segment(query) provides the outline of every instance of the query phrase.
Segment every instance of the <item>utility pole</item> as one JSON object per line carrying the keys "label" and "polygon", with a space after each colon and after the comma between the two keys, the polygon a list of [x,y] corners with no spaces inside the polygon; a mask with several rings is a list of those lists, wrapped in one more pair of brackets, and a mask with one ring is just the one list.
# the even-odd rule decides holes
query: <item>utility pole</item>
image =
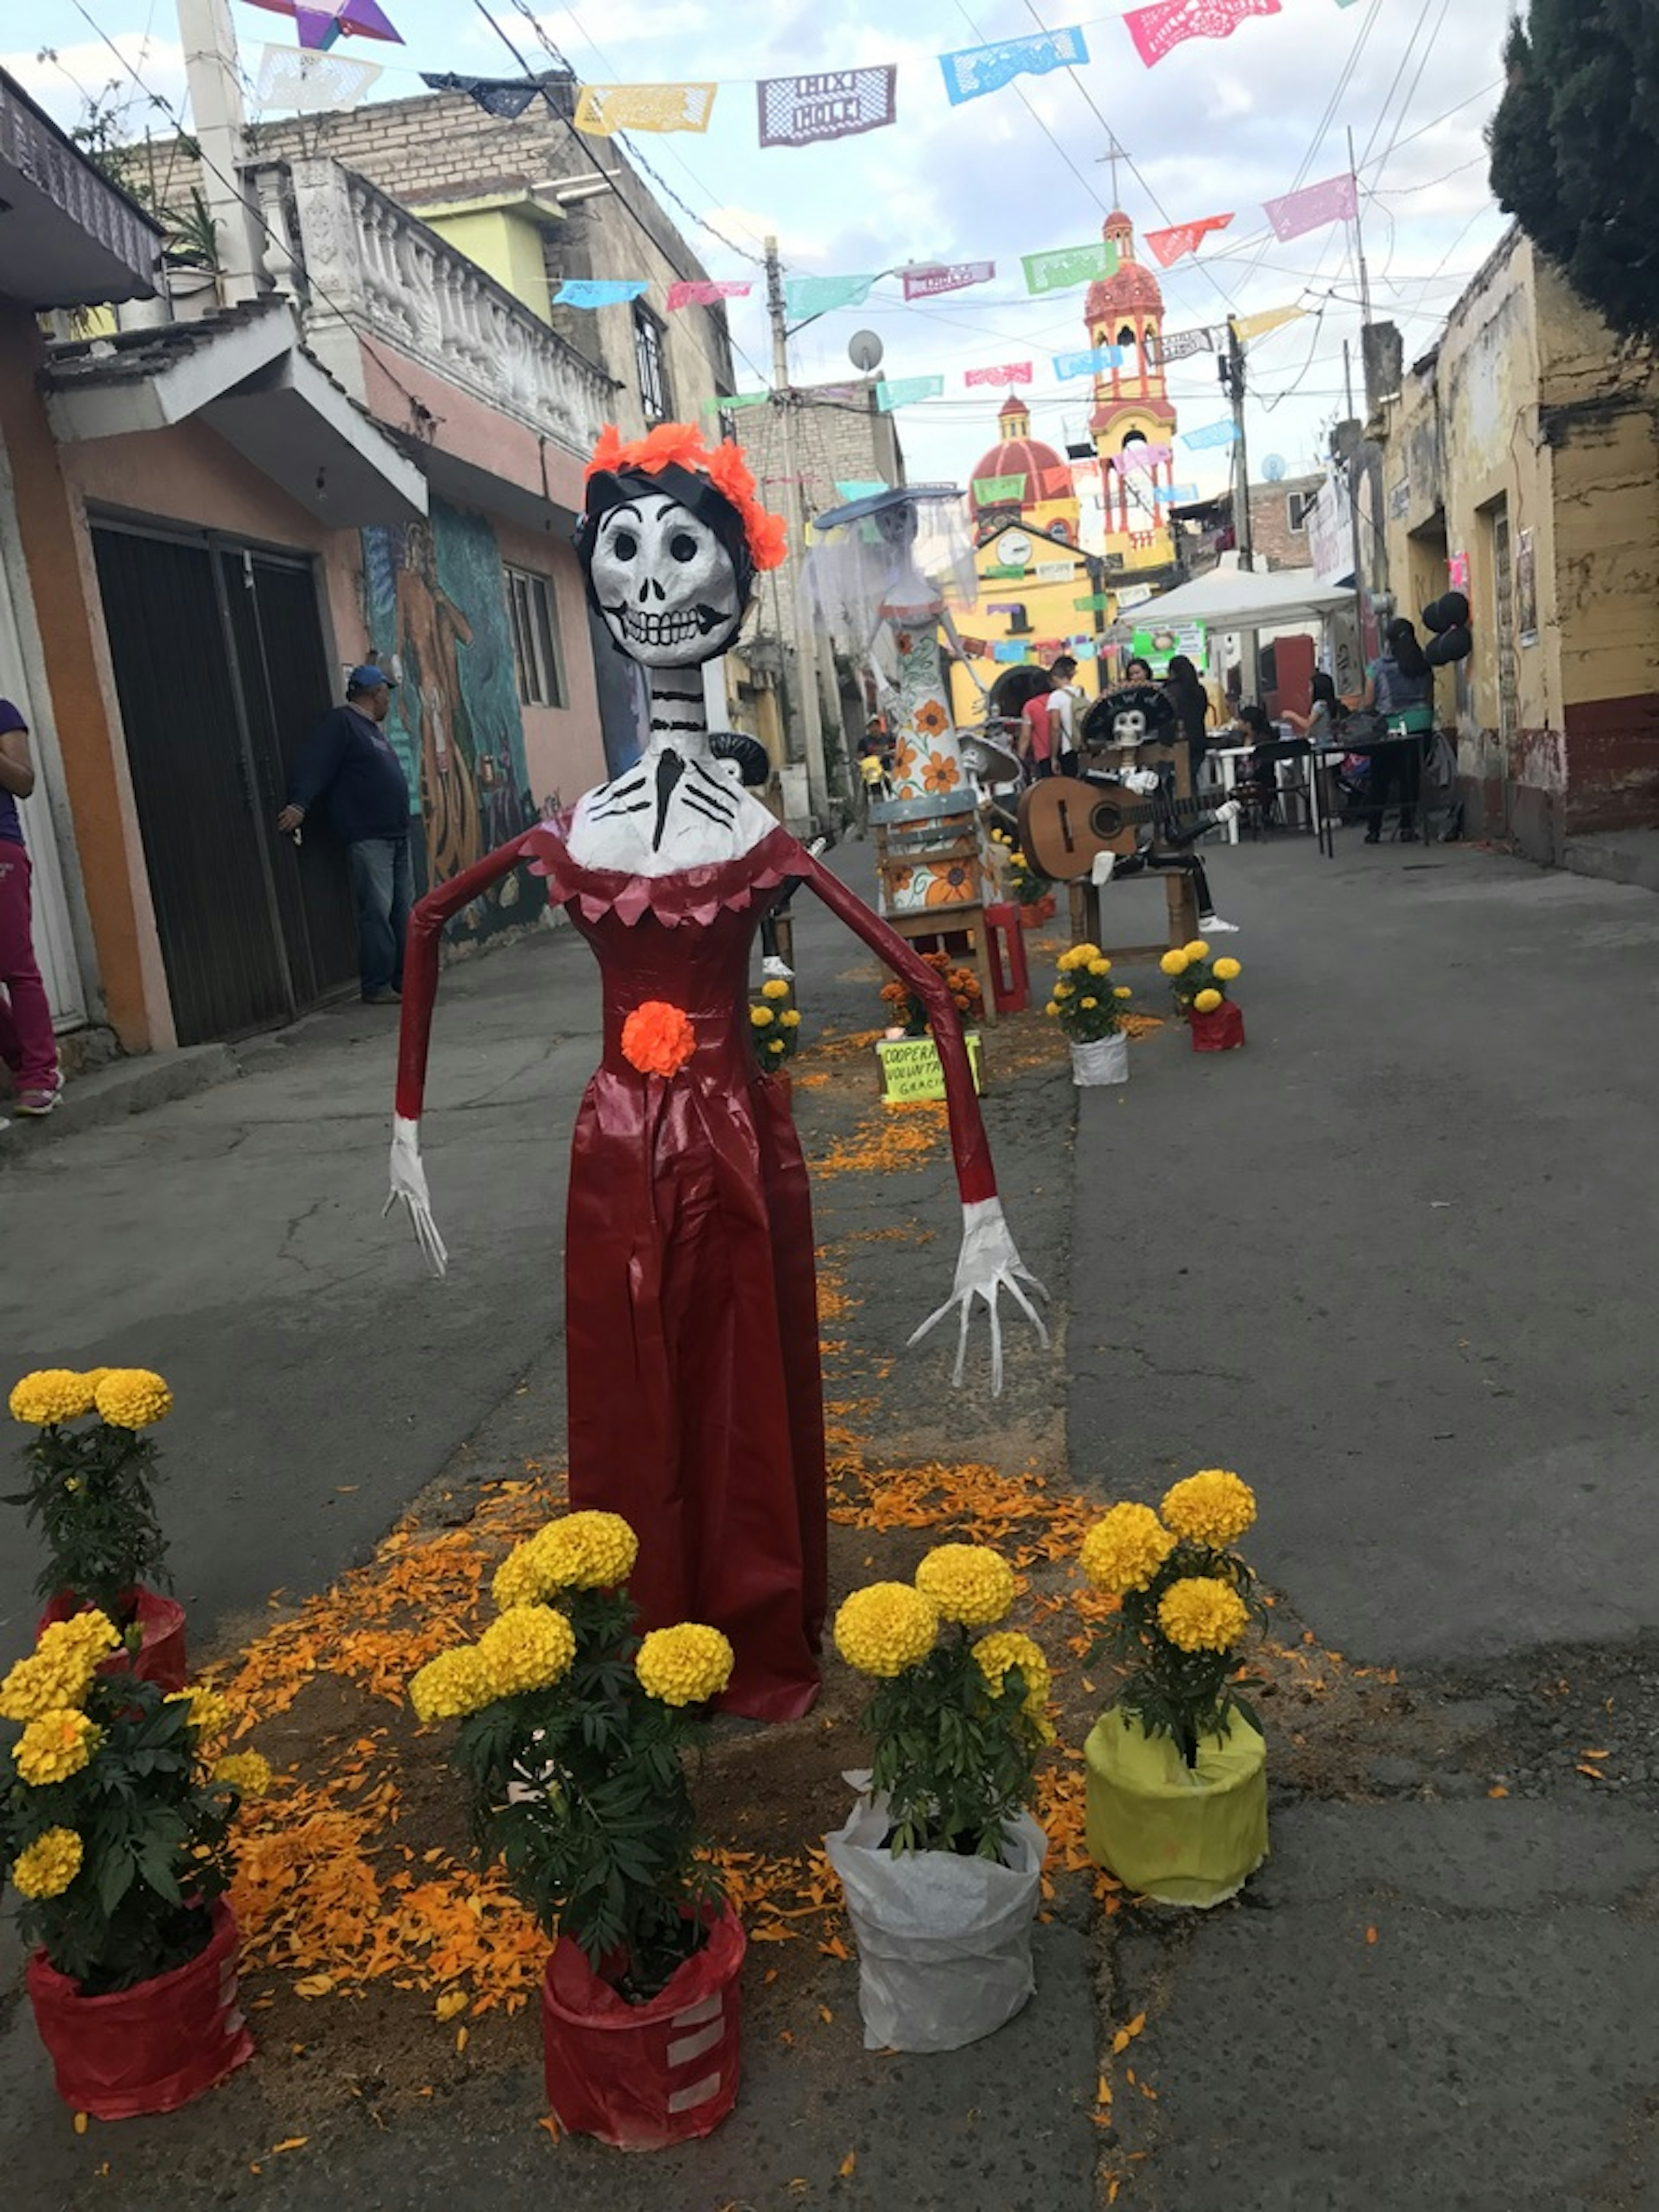
{"label": "utility pole", "polygon": [[196,138],[202,151],[202,194],[215,227],[219,294],[222,305],[230,307],[256,297],[258,287],[253,223],[240,180],[246,156],[245,113],[228,0],[177,0],[177,17]]}
{"label": "utility pole", "polygon": [[1351,126],[1347,132],[1347,143],[1350,159],[1350,173],[1353,181],[1355,210],[1354,224],[1356,256],[1362,307],[1362,328],[1369,326],[1372,319],[1368,270],[1363,243],[1363,231],[1359,212],[1358,183],[1355,164],[1353,133]]}
{"label": "utility pole", "polygon": [[[797,399],[790,386],[783,283],[775,237],[768,235],[764,242],[768,306],[773,341],[773,404],[781,410],[787,515],[791,543],[802,563],[805,556],[805,514],[798,449]],[[797,703],[800,716],[811,810],[822,828],[830,828],[816,636],[810,617],[803,612],[799,569],[795,591],[779,595],[789,600],[785,619],[793,648]]]}
{"label": "utility pole", "polygon": [[[1246,353],[1233,319],[1230,317],[1227,325],[1228,349],[1219,362],[1220,381],[1231,405],[1235,432],[1232,451],[1235,534],[1240,570],[1249,573],[1254,569],[1253,532],[1249,501],[1249,479],[1245,415],[1247,380]],[[1258,634],[1246,631],[1242,657],[1242,672],[1244,689],[1252,697],[1260,694]]]}
{"label": "utility pole", "polygon": [[[1346,495],[1350,510],[1351,546],[1355,586],[1356,650],[1360,670],[1364,670],[1367,659],[1367,604],[1362,566],[1362,541],[1358,506],[1359,452],[1357,443],[1343,459]],[[1351,341],[1344,340],[1344,365],[1348,418],[1357,429],[1359,426],[1355,417]]]}

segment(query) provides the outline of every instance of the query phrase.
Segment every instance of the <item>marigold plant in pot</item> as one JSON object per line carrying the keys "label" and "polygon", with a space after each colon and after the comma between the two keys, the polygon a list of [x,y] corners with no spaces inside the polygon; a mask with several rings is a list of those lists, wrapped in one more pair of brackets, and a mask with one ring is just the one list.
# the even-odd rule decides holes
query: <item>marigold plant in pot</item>
{"label": "marigold plant in pot", "polygon": [[860,1953],[860,2001],[866,2047],[934,2051],[955,2049],[994,2032],[1021,2008],[1035,1987],[1030,1945],[1048,1838],[1029,1812],[1036,1762],[1054,1734],[1045,1716],[1050,1675],[1039,1645],[1018,1631],[978,1635],[1005,1617],[1015,1595],[1012,1570],[988,1547],[951,1544],[929,1552],[911,1583],[880,1583],[849,1595],[836,1616],[835,1641],[843,1660],[878,1683],[862,1721],[875,1743],[871,1771],[848,1778],[862,1792],[847,1824],[825,1839],[828,1856],[841,1880]]}
{"label": "marigold plant in pot", "polygon": [[1007,884],[1019,909],[1022,925],[1031,929],[1054,917],[1055,908],[1053,883],[1033,867],[1024,853],[1017,848],[1011,849],[1006,865]]}
{"label": "marigold plant in pot", "polygon": [[265,1787],[270,1770],[257,1753],[225,1753],[229,1713],[223,1699],[207,1691],[169,1694],[134,1671],[113,1622],[91,1608],[43,1628],[34,1650],[0,1680],[0,1718],[17,1730],[0,1759],[0,1858],[21,1899],[21,1929],[33,1948],[25,1975],[39,2032],[52,2061],[59,2094],[74,2108],[107,2120],[172,2111],[211,2087],[253,2053],[236,1996],[236,1926],[224,1896],[234,1869],[233,1826],[243,1795]]}
{"label": "marigold plant in pot", "polygon": [[782,977],[772,976],[763,981],[758,999],[750,1003],[750,1016],[757,1055],[763,1073],[788,1086],[787,1064],[798,1050],[801,1015],[793,1002],[792,984]]}
{"label": "marigold plant in pot", "polygon": [[1086,1838],[1091,1855],[1132,1889],[1165,1903],[1207,1906],[1232,1897],[1267,1855],[1265,1743],[1237,1648],[1253,1622],[1262,1619],[1253,1571],[1232,1547],[1256,1518],[1255,1496],[1235,1473],[1209,1468],[1172,1486],[1158,1510],[1130,1501],[1114,1505],[1085,1539],[1080,1562],[1091,1583],[1120,1602],[1090,1660],[1108,1652],[1129,1671],[1115,1700],[1086,1740]]}
{"label": "marigold plant in pot", "polygon": [[1170,978],[1176,1008],[1188,1022],[1194,1050],[1211,1052],[1234,1049],[1245,1044],[1243,1012],[1228,997],[1229,988],[1242,972],[1241,962],[1229,956],[1212,957],[1208,944],[1201,939],[1166,952],[1159,962],[1163,973]]}
{"label": "marigold plant in pot", "polygon": [[1127,1037],[1121,1024],[1133,995],[1129,987],[1110,983],[1112,963],[1096,945],[1085,943],[1073,946],[1060,957],[1056,980],[1044,1012],[1057,1021],[1070,1046],[1074,1085],[1089,1087],[1127,1082],[1128,1075]]}
{"label": "marigold plant in pot", "polygon": [[691,1623],[640,1634],[626,1583],[638,1553],[633,1532],[618,1516],[584,1510],[555,1520],[508,1555],[493,1580],[499,1614],[476,1643],[441,1653],[413,1677],[410,1700],[423,1723],[459,1718],[452,1760],[470,1784],[474,1836],[554,1942],[542,1993],[548,2100],[562,2126],[627,2149],[653,2149],[710,2133],[732,2109],[738,2083],[743,1933],[699,1847],[682,1753],[698,1736],[701,1709],[727,1685],[733,1661],[730,1644],[716,1629]]}
{"label": "marigold plant in pot", "polygon": [[183,1607],[150,1585],[167,1583],[166,1544],[152,1501],[158,1453],[149,1431],[168,1415],[172,1396],[162,1377],[146,1370],[100,1368],[90,1370],[42,1370],[17,1382],[8,1401],[13,1419],[36,1431],[21,1453],[27,1486],[4,1502],[22,1505],[28,1522],[39,1530],[47,1557],[34,1589],[47,1601],[41,1626],[67,1618],[81,1607],[95,1607],[118,1624],[131,1649],[136,1672],[167,1690],[180,1689],[186,1675]]}

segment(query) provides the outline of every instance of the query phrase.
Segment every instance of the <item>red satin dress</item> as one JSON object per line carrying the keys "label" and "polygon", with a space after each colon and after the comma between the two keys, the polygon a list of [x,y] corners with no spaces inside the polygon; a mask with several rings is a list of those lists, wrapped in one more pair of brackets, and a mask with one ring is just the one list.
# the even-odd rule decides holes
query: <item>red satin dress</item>
{"label": "red satin dress", "polygon": [[[797,1717],[813,1704],[827,1599],[824,1438],[811,1202],[806,1171],[783,1087],[758,1071],[747,991],[753,936],[800,850],[781,830],[732,862],[653,878],[586,868],[571,858],[559,823],[530,831],[523,851],[596,952],[604,983],[604,1055],[581,1104],[573,1142],[567,1213],[566,1291],[571,1503],[622,1514],[641,1539],[632,1589],[647,1628],[697,1620],[722,1629],[738,1656],[724,1707],[768,1722]],[[697,1038],[692,1059],[669,1079],[640,1073],[622,1053],[624,1019],[645,1001],[666,1001],[690,1017]]]}

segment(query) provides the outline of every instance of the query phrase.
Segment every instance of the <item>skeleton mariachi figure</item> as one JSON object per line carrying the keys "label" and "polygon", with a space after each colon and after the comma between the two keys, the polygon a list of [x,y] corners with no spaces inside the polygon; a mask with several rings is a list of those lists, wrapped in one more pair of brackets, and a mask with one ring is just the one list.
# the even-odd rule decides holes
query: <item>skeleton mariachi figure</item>
{"label": "skeleton mariachi figure", "polygon": [[571,1503],[622,1513],[641,1544],[630,1588],[647,1629],[695,1619],[722,1628],[737,1653],[725,1707],[765,1721],[793,1718],[812,1705],[827,1601],[824,1444],[810,1192],[786,1089],[758,1068],[746,998],[752,939],[789,879],[800,879],[925,1000],[942,1057],[965,1231],[951,1295],[910,1340],[958,1311],[957,1382],[976,1300],[990,1312],[994,1389],[1002,1381],[999,1292],[1006,1290],[1048,1340],[1003,1215],[955,1007],[940,979],[744,790],[739,764],[714,755],[705,724],[701,665],[733,645],[757,569],[782,560],[783,526],[755,501],[753,477],[735,445],[705,448],[695,427],[670,423],[626,446],[607,428],[594,454],[575,541],[592,604],[617,649],[642,665],[650,689],[652,733],[639,763],[430,893],[414,909],[406,966],[391,1182],[438,1273],[447,1258],[433,1218],[417,1139],[442,922],[521,860],[544,877],[599,958],[604,990],[604,1058],[585,1095],[573,1140],[565,1253]]}
{"label": "skeleton mariachi figure", "polygon": [[1153,685],[1133,685],[1107,694],[1092,706],[1084,720],[1082,736],[1085,752],[1117,751],[1122,764],[1112,773],[1127,789],[1152,802],[1153,823],[1134,854],[1125,858],[1102,853],[1092,864],[1096,885],[1149,872],[1185,873],[1192,882],[1202,933],[1236,933],[1237,927],[1216,914],[1205,865],[1192,846],[1207,831],[1237,818],[1242,810],[1237,801],[1226,800],[1212,810],[1175,799],[1155,769],[1137,768],[1133,763],[1140,745],[1171,742],[1176,723],[1174,707],[1165,693]]}

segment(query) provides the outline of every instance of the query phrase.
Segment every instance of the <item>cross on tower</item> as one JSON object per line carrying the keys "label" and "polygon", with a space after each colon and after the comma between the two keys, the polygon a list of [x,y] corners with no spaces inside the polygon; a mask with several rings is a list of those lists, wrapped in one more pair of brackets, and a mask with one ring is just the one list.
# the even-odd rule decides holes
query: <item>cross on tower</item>
{"label": "cross on tower", "polygon": [[1109,132],[1109,150],[1097,160],[1110,165],[1111,175],[1111,201],[1115,207],[1122,204],[1118,183],[1118,166],[1120,162],[1127,163],[1130,158],[1116,141],[1115,134]]}

